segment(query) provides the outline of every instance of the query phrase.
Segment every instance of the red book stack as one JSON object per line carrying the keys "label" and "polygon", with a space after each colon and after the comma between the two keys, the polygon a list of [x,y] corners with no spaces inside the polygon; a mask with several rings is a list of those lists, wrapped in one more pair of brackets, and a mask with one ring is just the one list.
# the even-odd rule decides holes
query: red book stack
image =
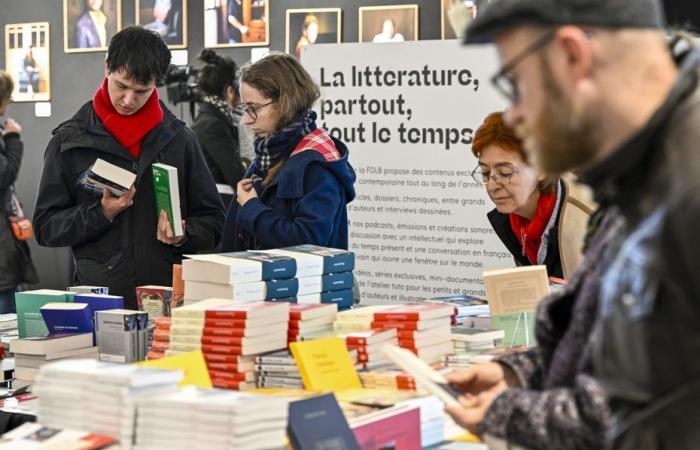
{"label": "red book stack", "polygon": [[347,334],[345,337],[348,350],[357,350],[357,362],[363,369],[374,369],[390,363],[381,352],[381,347],[387,344],[398,345],[397,336],[397,332],[395,328],[388,328],[383,330],[376,330],[365,332],[358,332]]}
{"label": "red book stack", "polygon": [[396,327],[399,346],[410,350],[423,360],[429,364],[440,361],[447,354],[453,352],[450,326],[453,307],[449,305],[439,304],[412,304],[398,306],[375,313],[372,328],[376,330],[383,330]]}
{"label": "red book stack", "polygon": [[337,304],[289,304],[289,328],[287,336],[289,343],[299,341],[322,337],[333,334],[333,324],[337,315]]}
{"label": "red book stack", "polygon": [[212,382],[215,387],[243,390],[255,387],[254,356],[260,354],[285,349],[287,345],[287,332],[289,312],[289,304],[266,302],[238,303],[224,299],[210,299],[173,310],[173,319],[170,335],[170,349],[167,354],[173,354],[201,349],[206,360]]}
{"label": "red book stack", "polygon": [[162,316],[155,319],[155,325],[150,349],[146,356],[148,360],[164,358],[166,350],[169,350],[170,344],[170,339],[171,317]]}

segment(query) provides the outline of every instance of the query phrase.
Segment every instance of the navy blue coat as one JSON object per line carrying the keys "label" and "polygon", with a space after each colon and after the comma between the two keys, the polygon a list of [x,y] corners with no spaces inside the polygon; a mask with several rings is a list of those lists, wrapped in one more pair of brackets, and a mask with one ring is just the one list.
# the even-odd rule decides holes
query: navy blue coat
{"label": "navy blue coat", "polygon": [[340,140],[332,139],[342,157],[339,161],[328,162],[319,152],[311,150],[303,151],[289,158],[271,184],[242,207],[233,199],[225,220],[222,248],[224,252],[276,248],[304,244],[312,244],[335,248],[348,249],[347,204],[355,198],[354,182],[357,176],[348,161],[348,149]]}

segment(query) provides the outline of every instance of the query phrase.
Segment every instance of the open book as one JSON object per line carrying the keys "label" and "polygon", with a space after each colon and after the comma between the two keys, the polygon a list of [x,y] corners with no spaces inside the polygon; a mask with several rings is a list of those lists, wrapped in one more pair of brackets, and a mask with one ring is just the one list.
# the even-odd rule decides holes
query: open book
{"label": "open book", "polygon": [[457,400],[462,393],[451,386],[444,377],[444,376],[437,372],[410,351],[393,345],[386,345],[381,349],[382,353],[400,368],[409,374],[413,376],[416,382],[442,401],[448,406],[461,406]]}

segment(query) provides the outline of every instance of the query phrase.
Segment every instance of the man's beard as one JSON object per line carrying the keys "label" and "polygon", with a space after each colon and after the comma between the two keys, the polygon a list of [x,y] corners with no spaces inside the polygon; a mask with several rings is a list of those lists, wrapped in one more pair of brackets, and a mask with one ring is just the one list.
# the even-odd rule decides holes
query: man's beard
{"label": "man's beard", "polygon": [[562,90],[554,79],[550,66],[544,56],[540,56],[543,88],[545,102],[541,114],[536,119],[531,130],[519,130],[524,140],[527,154],[529,158],[529,163],[537,167],[547,175],[559,175],[565,172],[579,169],[591,163],[599,149],[600,143],[600,128],[593,112],[584,109],[565,96]]}

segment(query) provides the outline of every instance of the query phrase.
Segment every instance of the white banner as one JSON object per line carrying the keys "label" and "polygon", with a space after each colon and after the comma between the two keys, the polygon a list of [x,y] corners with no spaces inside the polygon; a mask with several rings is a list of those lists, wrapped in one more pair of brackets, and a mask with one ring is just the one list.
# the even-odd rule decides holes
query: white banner
{"label": "white banner", "polygon": [[486,215],[493,207],[483,187],[476,185],[470,175],[477,162],[470,149],[474,133],[487,114],[505,108],[505,102],[490,85],[489,78],[498,69],[497,56],[494,47],[463,47],[456,41],[417,41],[400,43],[312,45],[304,48],[301,61],[321,86],[322,98],[318,108],[318,124],[346,143],[350,150],[350,160],[357,173],[357,199],[349,205],[350,247],[357,255],[356,273],[360,283],[363,303],[418,302],[432,297],[460,293],[485,296],[481,273],[484,268],[513,266],[512,258],[490,227]]}

